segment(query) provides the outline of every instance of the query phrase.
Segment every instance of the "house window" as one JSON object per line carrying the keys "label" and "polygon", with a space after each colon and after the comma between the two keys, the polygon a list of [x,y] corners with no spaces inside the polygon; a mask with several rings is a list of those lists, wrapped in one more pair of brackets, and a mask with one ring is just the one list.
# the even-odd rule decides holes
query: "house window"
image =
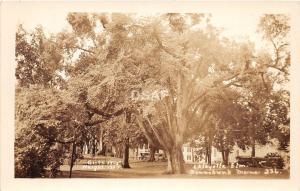
{"label": "house window", "polygon": [[187,155],[187,160],[191,160],[191,155]]}
{"label": "house window", "polygon": [[191,147],[187,147],[187,152],[191,152]]}
{"label": "house window", "polygon": [[214,157],[218,156],[217,155],[217,149],[216,148],[212,149],[214,150]]}

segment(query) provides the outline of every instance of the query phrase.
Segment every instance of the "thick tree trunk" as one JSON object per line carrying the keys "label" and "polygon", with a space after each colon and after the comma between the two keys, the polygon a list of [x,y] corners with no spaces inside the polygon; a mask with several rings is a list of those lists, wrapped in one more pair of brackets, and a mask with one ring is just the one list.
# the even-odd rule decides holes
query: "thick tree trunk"
{"label": "thick tree trunk", "polygon": [[171,151],[166,152],[168,160],[167,173],[176,174],[181,174],[185,173],[184,165],[184,161],[183,157],[182,150],[181,146],[174,146]]}
{"label": "thick tree trunk", "polygon": [[126,138],[124,143],[123,154],[122,167],[125,168],[130,168],[129,163],[129,138]]}
{"label": "thick tree trunk", "polygon": [[150,149],[149,147],[150,151],[150,156],[148,162],[154,162],[155,160],[155,153],[157,149],[156,150],[155,146],[150,145]]}
{"label": "thick tree trunk", "polygon": [[[150,119],[146,118],[147,121],[156,138],[160,145],[163,149],[167,158],[168,163],[166,172],[168,173],[177,174],[181,174],[185,172],[184,167],[184,162],[182,152],[182,147],[183,137],[185,124],[181,122],[179,124],[175,124],[174,121],[169,121],[168,128],[171,129],[177,129],[176,132],[168,133],[165,131],[161,131],[153,126]],[[142,122],[142,117],[138,115],[138,119],[140,127],[147,129],[146,128]],[[168,116],[172,115],[175,113],[168,112]]]}
{"label": "thick tree trunk", "polygon": [[72,169],[74,165],[76,150],[76,144],[74,143],[72,143],[71,154],[70,163],[69,178],[73,177],[72,176]]}
{"label": "thick tree trunk", "polygon": [[174,117],[175,121],[172,122],[172,119],[169,120],[170,129],[173,130],[173,135],[171,140],[173,140],[172,149],[170,153],[170,156],[172,168],[172,173],[175,174],[181,174],[185,173],[184,162],[182,150],[183,140],[184,136],[187,126],[188,119],[186,117],[186,107],[188,104],[188,89],[186,89],[187,81],[185,81],[184,73],[180,72],[178,74],[177,88],[178,94],[175,105],[176,105],[176,109],[175,113],[171,108],[169,115]]}
{"label": "thick tree trunk", "polygon": [[181,147],[177,148],[175,148],[172,155],[174,156],[171,158],[173,161],[173,169],[175,174],[180,174],[185,173],[184,165],[184,161]]}
{"label": "thick tree trunk", "polygon": [[168,151],[165,152],[167,159],[167,171],[165,171],[169,174],[172,174],[173,172],[172,168],[171,155]]}

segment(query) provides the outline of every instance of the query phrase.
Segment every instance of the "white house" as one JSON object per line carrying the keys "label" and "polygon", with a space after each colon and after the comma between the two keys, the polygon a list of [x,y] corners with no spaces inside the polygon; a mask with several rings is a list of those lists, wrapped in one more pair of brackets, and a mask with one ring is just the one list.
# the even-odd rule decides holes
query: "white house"
{"label": "white house", "polygon": [[195,162],[195,154],[196,148],[190,147],[189,144],[184,144],[182,148],[183,156],[185,162],[187,163],[191,163]]}
{"label": "white house", "polygon": [[[288,154],[278,151],[277,146],[278,143],[274,142],[272,144],[268,144],[264,146],[258,145],[256,145],[256,157],[264,157],[269,153],[274,153],[276,152],[280,154],[284,159],[286,162],[288,159]],[[196,155],[197,148],[192,147],[188,144],[184,144],[182,149],[184,161],[187,163],[205,163],[205,162],[204,158],[202,161],[197,161],[196,157],[197,153]],[[232,151],[229,155],[229,162],[234,162],[236,161],[236,157],[241,156],[251,156],[251,149],[241,150],[238,146],[234,146],[233,150]],[[211,159],[212,163],[215,163],[222,162],[222,156],[221,152],[216,149],[218,148],[212,147]]]}

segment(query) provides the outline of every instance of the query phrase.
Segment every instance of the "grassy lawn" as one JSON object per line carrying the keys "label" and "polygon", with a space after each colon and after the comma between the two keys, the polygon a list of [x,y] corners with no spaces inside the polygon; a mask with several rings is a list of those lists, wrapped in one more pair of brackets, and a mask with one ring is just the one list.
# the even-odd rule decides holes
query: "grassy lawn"
{"label": "grassy lawn", "polygon": [[[158,162],[136,161],[131,161],[130,163],[131,169],[122,169],[118,163],[121,159],[113,158],[102,158],[98,157],[97,159],[85,159],[77,161],[75,166],[73,167],[72,178],[223,178],[246,179],[254,179],[258,178],[271,179],[275,178],[278,179],[284,179],[289,178],[289,170],[277,170],[276,172],[269,170],[258,168],[241,168],[235,169],[229,168],[223,169],[219,168],[211,169],[195,168],[195,166],[191,164],[185,164],[187,174],[178,175],[174,175],[166,174],[165,172],[167,164],[166,162]],[[62,174],[58,177],[63,178],[68,178],[69,172],[69,166],[64,164],[61,168]],[[97,161],[92,164],[91,165],[91,161]]]}

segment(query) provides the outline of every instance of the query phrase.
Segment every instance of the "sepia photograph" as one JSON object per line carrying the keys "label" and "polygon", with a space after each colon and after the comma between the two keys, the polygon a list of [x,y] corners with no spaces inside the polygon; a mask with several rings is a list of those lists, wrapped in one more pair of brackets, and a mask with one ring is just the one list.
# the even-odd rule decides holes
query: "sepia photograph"
{"label": "sepia photograph", "polygon": [[44,177],[49,178],[64,178],[89,177],[93,178],[126,177],[146,178],[151,177],[185,177],[210,178],[217,177],[242,178],[246,177],[263,178],[289,178],[289,172],[290,109],[289,96],[289,68],[290,64],[289,35],[290,28],[288,15],[280,14],[267,14],[252,18],[255,33],[241,39],[235,39],[222,33],[224,29],[214,26],[213,14],[193,13],[165,13],[159,14],[123,13],[93,13],[69,12],[64,19],[66,26],[56,33],[47,33],[47,26],[39,25],[26,29],[26,23],[19,25],[16,34],[16,62],[15,141],[15,177],[20,178]]}
{"label": "sepia photograph", "polygon": [[[294,167],[291,161],[291,155],[295,142],[291,144],[292,133],[298,132],[291,130],[291,83],[293,70],[291,64],[293,35],[292,14],[285,12],[254,11],[250,12],[228,11],[219,12],[206,10],[193,11],[159,10],[144,11],[134,10],[125,11],[104,9],[92,10],[52,9],[53,13],[38,11],[25,14],[12,24],[15,30],[11,32],[13,47],[13,82],[10,86],[13,90],[13,110],[11,146],[14,179],[58,179],[62,180],[101,179],[129,179],[137,182],[143,179],[198,180],[204,179],[237,181],[242,180],[289,180]],[[1,121],[6,120],[1,113]]]}

